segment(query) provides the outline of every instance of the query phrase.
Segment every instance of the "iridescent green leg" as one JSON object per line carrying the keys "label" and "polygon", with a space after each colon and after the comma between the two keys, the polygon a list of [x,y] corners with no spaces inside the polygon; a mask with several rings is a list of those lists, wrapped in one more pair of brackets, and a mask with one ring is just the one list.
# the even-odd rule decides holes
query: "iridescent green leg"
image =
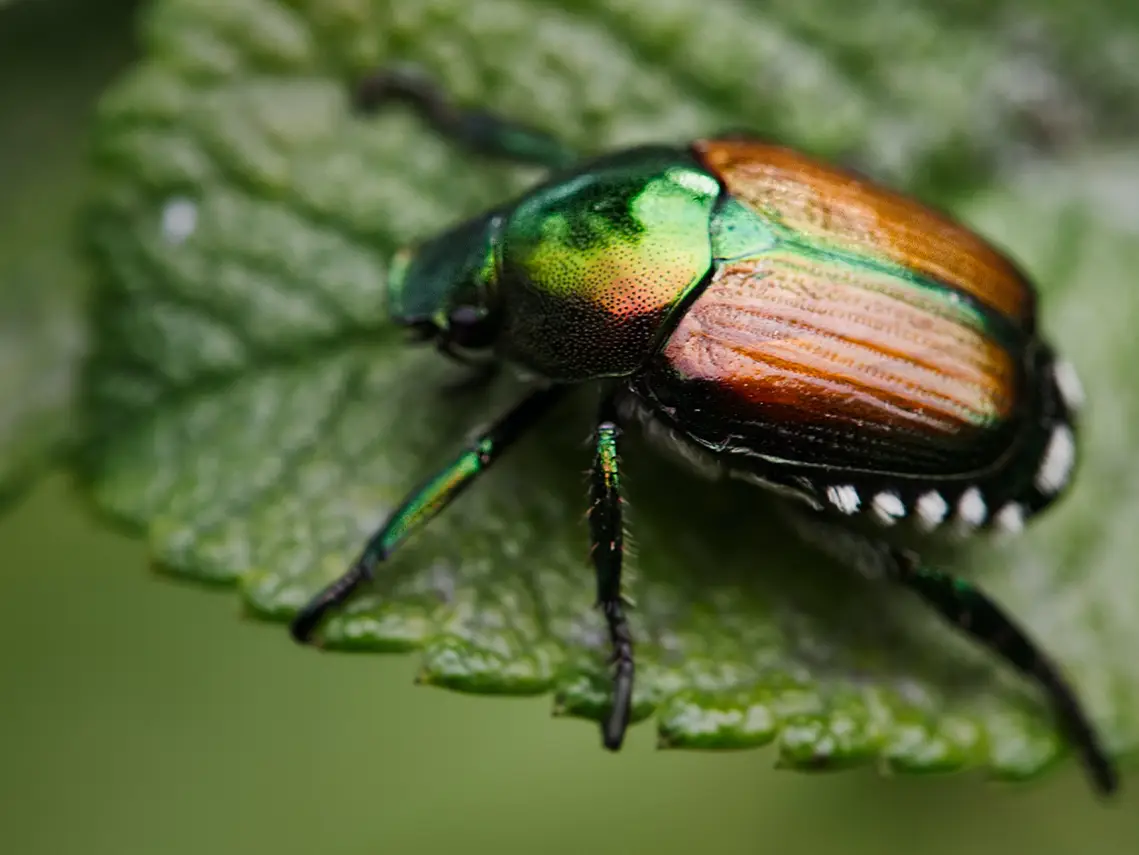
{"label": "iridescent green leg", "polygon": [[306,643],[325,614],[348,599],[361,585],[371,580],[378,565],[389,557],[405,539],[440,513],[445,508],[562,397],[566,387],[554,386],[533,391],[479,436],[450,462],[417,488],[389,518],[383,527],[373,535],[352,567],[318,594],[298,613],[291,626],[292,635],[298,642]]}
{"label": "iridescent green leg", "polygon": [[452,103],[444,91],[428,77],[415,69],[394,67],[377,70],[360,81],[356,90],[356,103],[362,110],[374,110],[387,101],[401,100],[411,105],[442,135],[482,155],[538,165],[553,169],[568,166],[579,160],[578,155],[546,132],[488,112],[460,107]]}
{"label": "iridescent green leg", "polygon": [[634,674],[634,665],[632,637],[625,614],[621,586],[621,576],[623,553],[623,529],[617,444],[620,431],[616,421],[612,401],[606,398],[600,410],[596,435],[596,451],[592,469],[589,521],[591,538],[591,556],[596,569],[597,603],[606,618],[612,648],[613,682],[613,702],[610,714],[602,729],[604,746],[612,750],[620,749],[629,722]]}
{"label": "iridescent green leg", "polygon": [[791,514],[791,521],[807,539],[839,559],[856,566],[869,576],[886,579],[911,590],[948,622],[971,636],[1020,671],[1035,679],[1047,693],[1061,726],[1068,738],[1079,751],[1098,789],[1105,794],[1113,792],[1118,786],[1117,772],[1103,750],[1086,714],[1058,668],[1012,619],[980,589],[967,581],[920,566],[916,555],[835,524],[820,516]]}
{"label": "iridescent green leg", "polygon": [[1118,785],[1117,771],[1103,750],[1088,718],[1072,690],[1055,665],[1000,607],[978,588],[963,580],[920,567],[915,556],[902,550],[890,549],[892,560],[887,565],[890,578],[916,593],[945,619],[971,635],[1024,673],[1036,679],[1048,694],[1058,718],[1069,738],[1082,754],[1086,765],[1098,789],[1106,795],[1115,791]]}

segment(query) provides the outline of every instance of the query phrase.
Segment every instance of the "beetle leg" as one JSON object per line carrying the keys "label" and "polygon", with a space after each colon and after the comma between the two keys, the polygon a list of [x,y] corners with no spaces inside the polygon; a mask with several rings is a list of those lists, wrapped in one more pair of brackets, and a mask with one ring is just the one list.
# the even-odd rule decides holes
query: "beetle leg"
{"label": "beetle leg", "polygon": [[580,158],[573,151],[546,132],[485,111],[465,108],[455,105],[437,84],[419,70],[407,67],[391,67],[377,70],[363,78],[356,86],[355,101],[360,110],[373,111],[387,101],[401,100],[415,108],[440,134],[482,155],[553,168],[569,166]]}
{"label": "beetle leg", "polygon": [[1013,620],[986,594],[971,583],[940,572],[920,567],[913,553],[891,548],[890,578],[913,591],[944,618],[981,642],[1022,672],[1036,679],[1048,694],[1062,726],[1083,755],[1086,766],[1100,791],[1106,794],[1113,792],[1118,786],[1117,772],[1100,745],[1090,722],[1069,685],[1056,666]]}
{"label": "beetle leg", "polygon": [[597,603],[606,618],[613,654],[613,703],[609,717],[602,729],[604,746],[612,751],[620,748],[629,723],[634,675],[633,640],[625,614],[621,585],[623,550],[623,529],[617,443],[620,432],[612,399],[606,395],[599,411],[594,459],[592,468],[589,519],[591,542],[591,555],[596,571]]}
{"label": "beetle leg", "polygon": [[377,566],[389,557],[405,539],[440,513],[563,396],[566,386],[550,386],[533,391],[484,431],[465,449],[411,493],[367,543],[360,556],[348,571],[312,598],[300,611],[291,624],[291,633],[298,642],[307,643],[322,618],[333,608],[343,603],[363,584],[372,579]]}
{"label": "beetle leg", "polygon": [[937,571],[921,567],[915,554],[831,522],[820,516],[791,513],[789,518],[803,536],[838,559],[853,565],[872,578],[883,578],[909,589],[948,622],[971,636],[1020,671],[1035,679],[1046,692],[1062,728],[1079,751],[1097,787],[1106,795],[1118,788],[1117,772],[1102,748],[1086,713],[1056,665],[1013,619],[980,589],[968,581]]}

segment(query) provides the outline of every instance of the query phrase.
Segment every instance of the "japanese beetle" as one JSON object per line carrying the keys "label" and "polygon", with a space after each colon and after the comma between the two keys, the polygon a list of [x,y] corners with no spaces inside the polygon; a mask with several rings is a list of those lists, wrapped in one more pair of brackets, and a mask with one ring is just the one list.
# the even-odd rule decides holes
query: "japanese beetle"
{"label": "japanese beetle", "polygon": [[443,134],[481,153],[550,167],[553,175],[525,194],[396,256],[386,291],[391,317],[453,357],[507,363],[532,378],[534,389],[414,491],[367,543],[356,563],[301,610],[291,628],[296,640],[307,643],[324,615],[366,581],[403,541],[443,509],[575,384],[600,386],[589,516],[598,603],[607,621],[613,653],[613,703],[602,731],[605,747],[619,749],[628,724],[634,672],[633,642],[621,598],[622,532],[618,447],[622,426],[638,420],[650,436],[709,475],[745,479],[780,494],[819,544],[916,593],[929,607],[1040,683],[1101,792],[1114,791],[1118,778],[1077,699],[1054,664],[999,607],[974,585],[923,566],[890,536],[853,523],[867,519],[881,527],[1015,532],[1064,493],[1076,464],[1074,421],[1082,393],[1074,371],[1037,331],[1034,287],[1011,260],[954,220],[861,176],[743,134],[622,150],[582,162],[545,133],[488,113],[456,107],[427,79],[409,70],[384,70],[364,79],[357,95],[368,109],[395,98],[410,103]]}

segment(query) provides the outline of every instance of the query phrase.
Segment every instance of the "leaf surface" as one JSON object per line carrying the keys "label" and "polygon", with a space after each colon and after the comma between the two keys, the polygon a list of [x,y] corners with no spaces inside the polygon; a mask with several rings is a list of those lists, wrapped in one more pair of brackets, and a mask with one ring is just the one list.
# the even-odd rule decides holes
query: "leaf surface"
{"label": "leaf surface", "polygon": [[[1139,156],[1117,146],[1107,155],[1075,153],[1128,131],[1119,108],[1139,104],[1139,74],[1072,49],[1065,11],[966,5],[952,18],[936,3],[884,2],[853,22],[830,0],[774,2],[757,9],[727,0],[580,2],[567,7],[518,0],[280,3],[263,0],[159,0],[144,24],[146,59],[106,97],[99,115],[96,158],[102,181],[87,229],[98,276],[97,347],[86,389],[95,436],[85,457],[85,475],[99,507],[145,532],[158,564],[175,575],[238,586],[251,613],[282,621],[345,568],[382,517],[481,423],[516,399],[520,386],[506,379],[483,391],[453,389],[465,374],[427,349],[409,348],[383,318],[382,293],[390,251],[504,199],[536,176],[484,163],[454,149],[401,109],[363,120],[349,109],[349,80],[383,62],[416,60],[459,97],[551,129],[585,151],[744,126],[824,155],[838,156],[953,209],[1009,246],[1042,283],[1045,325],[1083,373],[1091,400],[1081,481],[1070,497],[1016,545],[981,544],[953,557],[953,568],[984,583],[1063,664],[1117,754],[1133,749],[1139,729],[1134,651],[1139,645],[1139,584],[1131,570],[1139,486],[1133,413],[1139,392],[1129,377],[1139,294],[1131,285],[1138,218],[1121,186],[1139,187]],[[1053,763],[1065,749],[1037,695],[901,594],[863,582],[788,536],[769,499],[748,485],[709,485],[660,458],[633,432],[624,446],[638,666],[636,716],[656,719],[662,746],[729,748],[777,743],[781,764],[808,769],[876,763],[901,771],[932,772],[979,766],[1000,777],[1030,777]],[[352,650],[421,651],[423,682],[476,693],[553,693],[558,713],[596,718],[607,705],[604,630],[594,609],[584,521],[591,402],[585,394],[569,401],[387,566],[377,584],[326,627],[328,646]],[[1119,29],[1116,54],[1137,48]]]}

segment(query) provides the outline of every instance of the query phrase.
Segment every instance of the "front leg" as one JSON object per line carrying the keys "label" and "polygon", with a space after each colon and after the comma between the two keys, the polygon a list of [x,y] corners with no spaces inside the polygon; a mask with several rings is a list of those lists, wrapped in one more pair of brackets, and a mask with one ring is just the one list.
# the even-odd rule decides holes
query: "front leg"
{"label": "front leg", "polygon": [[372,579],[379,565],[387,560],[410,535],[421,529],[451,503],[537,422],[566,392],[565,386],[551,386],[534,390],[477,436],[472,443],[412,492],[370,539],[354,564],[342,575],[313,597],[300,611],[292,622],[291,633],[298,643],[308,643],[324,616],[349,599],[357,589]]}
{"label": "front leg", "polygon": [[362,110],[372,112],[388,101],[400,100],[410,104],[442,135],[479,154],[552,169],[568,167],[580,159],[576,153],[545,131],[493,113],[459,106],[431,79],[418,69],[407,67],[390,67],[376,70],[358,82],[355,94],[356,105]]}
{"label": "front leg", "polygon": [[620,430],[616,421],[612,398],[606,395],[600,407],[596,432],[596,451],[592,467],[589,521],[591,540],[591,556],[596,570],[597,602],[606,619],[612,648],[613,680],[613,703],[609,717],[602,727],[604,746],[612,751],[620,748],[629,723],[634,675],[634,664],[632,635],[625,615],[621,586],[623,547],[622,501],[619,480],[618,441]]}

